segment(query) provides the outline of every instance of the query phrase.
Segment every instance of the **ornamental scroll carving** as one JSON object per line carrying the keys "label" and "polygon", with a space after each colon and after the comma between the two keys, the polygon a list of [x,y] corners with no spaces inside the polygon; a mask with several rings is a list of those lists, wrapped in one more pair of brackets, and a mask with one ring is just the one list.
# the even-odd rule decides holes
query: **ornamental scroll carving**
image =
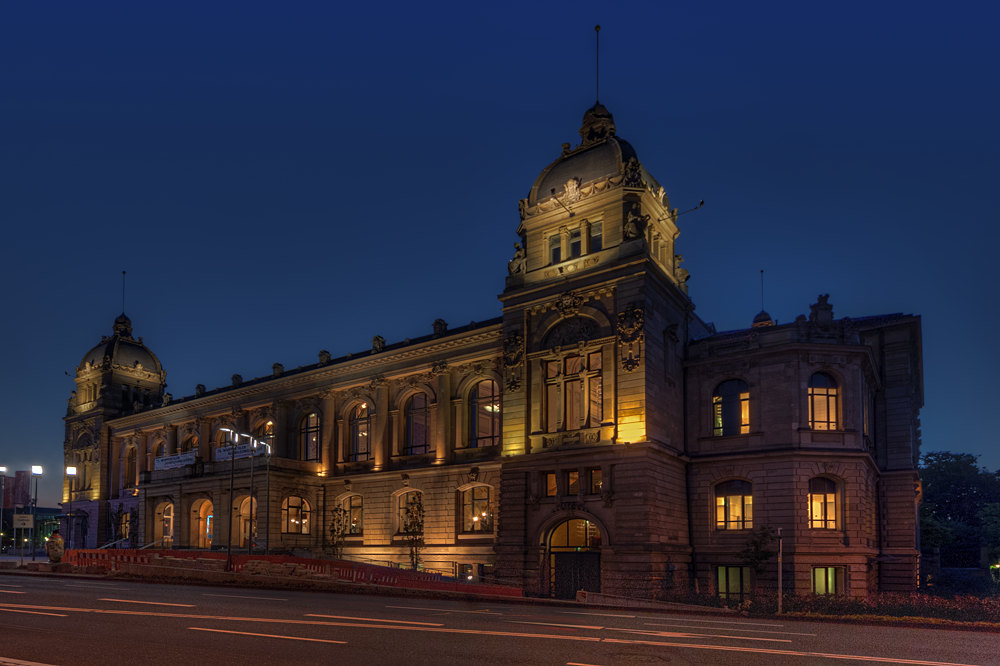
{"label": "ornamental scroll carving", "polygon": [[503,340],[503,352],[504,386],[506,391],[515,392],[521,390],[524,353],[524,339],[519,333],[513,332]]}
{"label": "ornamental scroll carving", "polygon": [[640,163],[635,157],[631,157],[623,166],[623,175],[622,186],[628,188],[645,188],[647,185],[642,176]]}
{"label": "ornamental scroll carving", "polygon": [[630,304],[618,317],[616,329],[621,361],[621,366],[624,371],[629,372],[636,370],[640,365],[642,350],[642,344],[644,340],[644,310],[642,305],[636,304]]}

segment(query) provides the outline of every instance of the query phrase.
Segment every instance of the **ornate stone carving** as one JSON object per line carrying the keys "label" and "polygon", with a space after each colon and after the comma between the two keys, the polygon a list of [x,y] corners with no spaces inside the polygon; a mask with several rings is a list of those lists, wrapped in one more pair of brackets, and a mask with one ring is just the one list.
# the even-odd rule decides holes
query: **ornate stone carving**
{"label": "ornate stone carving", "polygon": [[628,240],[642,237],[645,228],[650,218],[649,214],[642,215],[641,210],[641,206],[638,202],[633,202],[626,212],[624,227],[624,238]]}
{"label": "ornate stone carving", "polygon": [[480,470],[479,467],[474,467],[469,470],[468,475],[469,482],[478,482],[480,474]]}
{"label": "ornate stone carving", "polygon": [[328,364],[331,360],[331,356],[330,352],[324,349],[319,351],[318,355],[318,359],[320,364]]}
{"label": "ornate stone carving", "polygon": [[433,363],[431,371],[431,376],[439,376],[448,372],[448,365],[447,361],[441,360],[443,361],[437,361]]}
{"label": "ornate stone carving", "polygon": [[283,364],[279,363],[274,363],[272,366],[272,372],[273,376],[279,376],[285,372]]}
{"label": "ornate stone carving", "polygon": [[232,374],[232,386],[236,387],[240,386],[243,382],[243,377],[239,374]]}
{"label": "ornate stone carving", "polygon": [[547,334],[543,346],[550,348],[574,345],[599,337],[599,329],[596,322],[588,317],[574,316],[562,321]]}
{"label": "ornate stone carving", "polygon": [[206,388],[204,384],[197,384],[195,388],[195,395],[201,397],[199,396],[203,396],[206,392]]}
{"label": "ornate stone carving", "polygon": [[448,326],[447,322],[440,318],[435,319],[432,325],[433,332],[435,337],[438,337],[443,335],[447,332]]}
{"label": "ornate stone carving", "polygon": [[577,200],[581,197],[580,187],[580,179],[576,178],[572,178],[567,180],[564,187],[564,199],[570,202],[573,202]]}
{"label": "ornate stone carving", "polygon": [[372,338],[372,346],[371,351],[374,355],[374,353],[380,353],[384,351],[386,344],[384,337],[377,335]]}
{"label": "ornate stone carving", "polygon": [[371,377],[369,385],[369,389],[373,391],[382,386],[386,384],[385,375],[377,374]]}
{"label": "ornate stone carving", "polygon": [[524,349],[524,341],[522,336],[518,332],[513,332],[506,337],[503,341],[503,364],[505,368],[520,365],[523,359]]}
{"label": "ornate stone carving", "polygon": [[514,243],[515,252],[513,257],[508,264],[508,269],[509,275],[515,275],[523,273],[525,269],[526,252],[520,243]]}
{"label": "ornate stone carving", "polygon": [[585,301],[582,297],[571,292],[567,292],[556,298],[556,307],[564,317],[569,317],[577,314]]}
{"label": "ornate stone carving", "polygon": [[629,188],[645,188],[647,185],[642,176],[641,169],[641,165],[635,157],[631,157],[623,166],[623,175],[622,186]]}
{"label": "ornate stone carving", "polygon": [[616,327],[621,360],[621,366],[624,371],[629,372],[636,370],[640,364],[642,344],[644,340],[644,310],[642,305],[633,303],[627,306],[624,312],[619,313]]}

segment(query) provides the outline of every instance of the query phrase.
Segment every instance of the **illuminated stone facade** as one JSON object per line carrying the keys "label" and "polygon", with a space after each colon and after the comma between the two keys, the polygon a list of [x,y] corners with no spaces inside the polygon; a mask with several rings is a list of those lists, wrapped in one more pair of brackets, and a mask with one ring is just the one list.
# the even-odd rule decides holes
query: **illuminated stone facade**
{"label": "illuminated stone facade", "polygon": [[[756,528],[782,528],[786,591],[861,594],[878,589],[912,589],[916,582],[919,423],[922,389],[919,317],[899,315],[836,320],[824,295],[808,316],[778,327],[762,312],[746,330],[719,334],[695,314],[677,248],[677,211],[617,131],[609,111],[599,104],[585,112],[579,147],[569,147],[541,174],[520,206],[521,220],[498,319],[451,330],[440,320],[421,338],[391,344],[376,336],[369,350],[337,358],[321,351],[317,363],[256,378],[174,400],[164,392],[165,373],[122,314],[114,331],[82,361],[66,419],[66,461],[83,470],[73,485],[74,545],[91,547],[111,541],[189,548],[232,548],[329,554],[341,549],[345,557],[408,565],[416,495],[423,501],[421,562],[424,567],[517,583],[530,594],[568,596],[581,589],[660,598],[691,589],[739,597],[753,584],[774,585],[776,562],[754,573],[739,556]],[[243,449],[227,446],[238,435]]]}

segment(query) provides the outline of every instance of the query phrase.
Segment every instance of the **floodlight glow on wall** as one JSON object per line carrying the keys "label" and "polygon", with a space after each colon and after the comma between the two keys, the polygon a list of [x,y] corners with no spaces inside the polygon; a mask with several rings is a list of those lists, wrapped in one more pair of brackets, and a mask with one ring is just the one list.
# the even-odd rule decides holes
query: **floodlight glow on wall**
{"label": "floodlight glow on wall", "polygon": [[38,465],[33,465],[31,468],[31,474],[34,475],[41,475],[43,474],[43,470],[42,466]]}

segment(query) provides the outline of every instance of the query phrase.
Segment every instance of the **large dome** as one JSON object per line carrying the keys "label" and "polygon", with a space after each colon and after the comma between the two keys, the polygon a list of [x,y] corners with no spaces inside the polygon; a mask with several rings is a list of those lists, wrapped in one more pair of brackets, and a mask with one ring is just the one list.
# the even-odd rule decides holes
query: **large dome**
{"label": "large dome", "polygon": [[110,337],[104,337],[99,344],[85,354],[80,364],[81,369],[86,367],[88,363],[92,366],[100,366],[104,364],[105,359],[109,359],[110,364],[132,368],[139,366],[146,371],[157,373],[162,373],[162,368],[158,359],[142,342],[141,338],[137,340],[132,337],[132,328],[130,319],[124,313],[115,319],[113,330],[114,334]]}
{"label": "large dome", "polygon": [[[574,182],[570,187],[583,187],[590,183],[622,175],[629,160],[638,160],[635,150],[628,142],[617,136],[613,116],[602,104],[598,103],[585,112],[580,130],[581,144],[572,150],[568,144],[564,144],[562,155],[542,171],[532,187],[527,200],[527,205],[532,206],[553,196],[561,196],[566,192],[567,183]],[[653,179],[640,167],[643,176],[651,183]]]}

